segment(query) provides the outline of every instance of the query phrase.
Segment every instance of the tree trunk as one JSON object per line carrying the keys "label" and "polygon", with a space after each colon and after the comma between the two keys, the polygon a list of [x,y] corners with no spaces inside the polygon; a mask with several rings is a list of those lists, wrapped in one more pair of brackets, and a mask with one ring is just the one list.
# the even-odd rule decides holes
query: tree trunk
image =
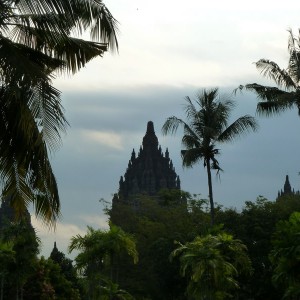
{"label": "tree trunk", "polygon": [[2,273],[1,278],[1,292],[0,299],[3,300],[3,296],[4,282],[4,276]]}
{"label": "tree trunk", "polygon": [[23,300],[23,283],[20,287],[20,300]]}
{"label": "tree trunk", "polygon": [[110,269],[110,279],[112,283],[114,280],[114,256],[112,253],[110,259],[111,260]]}
{"label": "tree trunk", "polygon": [[210,208],[211,222],[211,226],[213,226],[215,221],[215,212],[214,207],[213,194],[212,183],[211,174],[210,159],[207,159],[206,162],[207,172],[208,180],[209,194]]}

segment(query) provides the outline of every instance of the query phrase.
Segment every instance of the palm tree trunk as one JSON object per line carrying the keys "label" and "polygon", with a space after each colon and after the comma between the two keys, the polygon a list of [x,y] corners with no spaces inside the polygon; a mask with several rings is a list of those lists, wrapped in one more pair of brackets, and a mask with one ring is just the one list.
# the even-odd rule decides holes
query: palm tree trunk
{"label": "palm tree trunk", "polygon": [[111,265],[110,268],[111,266],[110,273],[110,279],[113,283],[114,279],[114,255],[115,254],[111,253],[111,259],[110,257],[111,261]]}
{"label": "palm tree trunk", "polygon": [[211,174],[210,159],[206,159],[207,174],[208,178],[209,195],[210,207],[211,222],[211,226],[215,225],[214,224],[215,214],[214,207],[213,194],[212,183]]}
{"label": "palm tree trunk", "polygon": [[1,292],[0,299],[3,300],[3,296],[4,282],[4,274],[2,274],[1,279]]}

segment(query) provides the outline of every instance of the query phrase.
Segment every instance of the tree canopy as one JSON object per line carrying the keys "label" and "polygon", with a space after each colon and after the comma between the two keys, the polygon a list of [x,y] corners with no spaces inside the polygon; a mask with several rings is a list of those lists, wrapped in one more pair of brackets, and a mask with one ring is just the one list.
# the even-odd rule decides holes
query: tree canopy
{"label": "tree canopy", "polygon": [[[63,73],[72,74],[77,72],[95,57],[100,56],[109,49],[113,50],[119,48],[116,36],[117,22],[102,1],[98,0],[91,1],[87,0],[63,1],[55,0],[0,0],[0,176],[1,184],[4,188],[4,195],[11,197],[11,204],[20,215],[29,204],[33,202],[36,215],[44,221],[53,225],[60,214],[60,203],[56,180],[49,159],[49,151],[53,152],[61,143],[61,135],[66,129],[68,125],[61,102],[60,93],[51,83],[57,74]],[[90,40],[84,40],[79,37],[86,32],[90,33]]]}

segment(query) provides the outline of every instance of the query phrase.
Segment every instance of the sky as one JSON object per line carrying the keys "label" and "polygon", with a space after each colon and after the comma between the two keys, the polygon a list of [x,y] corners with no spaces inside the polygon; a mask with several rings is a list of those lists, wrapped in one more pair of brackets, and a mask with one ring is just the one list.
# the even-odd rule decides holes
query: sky
{"label": "sky", "polygon": [[[271,81],[261,76],[253,63],[262,58],[267,58],[276,62],[283,68],[287,67],[289,27],[297,36],[300,25],[300,2],[292,0],[280,1],[218,1],[188,0],[184,1],[108,0],[104,2],[119,23],[119,53],[105,53],[104,58],[97,58],[74,76],[60,76],[53,82],[62,93],[62,102],[70,125],[63,139],[63,146],[50,158],[59,186],[62,216],[54,231],[45,227],[33,215],[32,222],[43,244],[41,253],[48,257],[56,240],[58,248],[72,258],[74,254],[67,254],[67,247],[72,236],[85,234],[87,226],[103,229],[107,228],[107,218],[103,212],[104,205],[100,198],[110,203],[113,194],[117,192],[119,179],[125,172],[133,149],[138,151],[146,131],[147,121],[153,121],[156,134],[164,152],[168,147],[176,172],[180,176],[182,190],[201,195],[205,199],[208,193],[206,174],[202,164],[196,165],[191,169],[183,169],[180,156],[180,129],[175,136],[162,136],[161,128],[166,118],[173,115],[184,118],[183,104],[185,96],[195,97],[196,93],[203,88],[219,87],[220,96],[231,96],[237,105],[232,115],[232,121],[245,114],[255,115],[257,101],[255,95],[247,93],[232,95],[232,91],[241,84],[254,83],[273,85]],[[219,179],[214,176],[213,181],[215,201],[225,207],[241,209],[246,201],[254,201],[260,194],[271,200],[275,200],[278,190],[283,188],[285,176],[289,175],[291,184],[296,190],[300,189],[299,160],[300,139],[299,134],[300,120],[295,109],[272,118],[257,117],[260,126],[259,131],[240,138],[232,144],[221,145],[220,165],[224,171]]]}

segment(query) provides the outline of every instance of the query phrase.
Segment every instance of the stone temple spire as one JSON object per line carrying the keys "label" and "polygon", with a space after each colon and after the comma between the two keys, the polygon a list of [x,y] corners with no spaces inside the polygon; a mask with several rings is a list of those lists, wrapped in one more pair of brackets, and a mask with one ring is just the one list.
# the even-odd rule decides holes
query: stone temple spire
{"label": "stone temple spire", "polygon": [[152,196],[156,196],[161,189],[180,189],[180,180],[176,173],[173,165],[170,160],[168,150],[163,154],[162,150],[158,143],[158,139],[154,130],[154,125],[152,121],[147,122],[147,128],[145,136],[143,138],[142,146],[137,155],[135,151],[132,152],[130,162],[126,171],[119,183],[119,192],[114,198],[113,202],[123,201],[127,202],[136,195],[142,194]]}
{"label": "stone temple spire", "polygon": [[285,194],[289,194],[292,193],[292,189],[289,181],[289,177],[290,176],[286,175],[286,178],[284,186],[284,192]]}
{"label": "stone temple spire", "polygon": [[147,125],[147,130],[145,135],[143,139],[143,149],[147,151],[153,151],[153,150],[158,148],[158,139],[156,135],[155,136],[154,125],[152,121],[149,121]]}
{"label": "stone temple spire", "polygon": [[300,191],[296,191],[293,189],[292,188],[289,180],[289,176],[287,174],[285,180],[284,186],[282,191],[282,189],[278,191],[278,195],[277,199],[281,197],[281,196],[292,195],[300,195]]}

